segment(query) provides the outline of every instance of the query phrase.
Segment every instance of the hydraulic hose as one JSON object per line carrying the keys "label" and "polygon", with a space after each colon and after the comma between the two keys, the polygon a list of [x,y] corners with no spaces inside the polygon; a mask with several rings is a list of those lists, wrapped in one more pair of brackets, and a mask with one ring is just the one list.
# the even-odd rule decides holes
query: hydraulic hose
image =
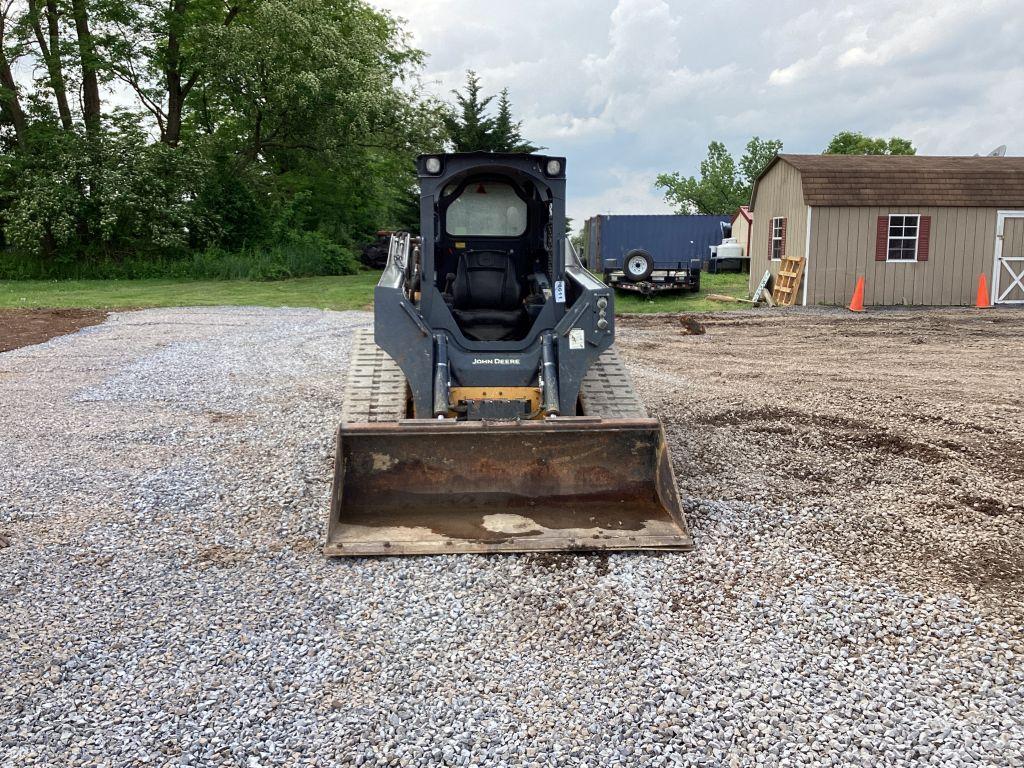
{"label": "hydraulic hose", "polygon": [[447,348],[447,335],[440,333],[434,335],[435,347],[435,362],[433,396],[433,417],[446,417],[449,412],[449,393],[450,379],[449,362]]}
{"label": "hydraulic hose", "polygon": [[552,334],[548,332],[542,335],[542,351],[541,384],[543,403],[543,411],[547,416],[559,415],[559,389],[557,365]]}

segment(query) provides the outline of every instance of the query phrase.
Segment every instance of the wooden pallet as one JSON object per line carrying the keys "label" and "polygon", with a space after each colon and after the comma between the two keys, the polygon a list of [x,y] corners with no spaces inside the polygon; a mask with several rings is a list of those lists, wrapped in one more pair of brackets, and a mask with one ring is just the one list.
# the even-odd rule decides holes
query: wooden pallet
{"label": "wooden pallet", "polygon": [[803,257],[783,257],[772,291],[772,298],[777,306],[793,306],[796,302],[804,271],[805,261]]}

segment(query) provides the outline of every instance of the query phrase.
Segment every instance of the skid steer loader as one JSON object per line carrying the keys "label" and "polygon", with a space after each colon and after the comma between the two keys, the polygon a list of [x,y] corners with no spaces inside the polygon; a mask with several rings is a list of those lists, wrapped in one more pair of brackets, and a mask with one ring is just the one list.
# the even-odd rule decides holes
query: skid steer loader
{"label": "skid steer loader", "polygon": [[614,349],[613,291],[586,271],[565,236],[565,159],[531,154],[464,153],[421,156],[417,161],[421,196],[420,235],[392,234],[386,267],[374,293],[374,329],[357,332],[353,344],[337,445],[326,554],[331,556],[565,550],[674,550],[692,548],[660,422],[649,417]]}

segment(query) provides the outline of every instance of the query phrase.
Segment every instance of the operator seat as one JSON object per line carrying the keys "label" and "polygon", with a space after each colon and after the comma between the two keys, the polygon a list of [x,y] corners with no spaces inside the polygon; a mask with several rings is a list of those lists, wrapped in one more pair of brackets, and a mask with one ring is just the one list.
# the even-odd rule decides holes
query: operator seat
{"label": "operator seat", "polygon": [[497,251],[468,251],[460,254],[455,278],[452,287],[453,314],[462,332],[469,338],[481,341],[495,341],[516,338],[523,326],[527,315],[522,303],[522,288],[514,260],[510,254]]}

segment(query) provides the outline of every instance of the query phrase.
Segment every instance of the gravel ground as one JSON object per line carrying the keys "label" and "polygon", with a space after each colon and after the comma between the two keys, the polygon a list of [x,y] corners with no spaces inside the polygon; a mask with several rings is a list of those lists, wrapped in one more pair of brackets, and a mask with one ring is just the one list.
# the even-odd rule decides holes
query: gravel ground
{"label": "gravel ground", "polygon": [[0,765],[303,765],[1024,765],[1024,557],[1023,316],[999,312],[896,312],[857,317],[832,312],[728,313],[705,319],[706,335],[685,335],[675,318],[625,320],[620,344],[649,406],[665,421],[698,547],[692,554],[500,556],[325,560],[319,552],[328,500],[331,444],[350,336],[370,315],[306,310],[184,309],[115,314],[103,325],[0,356],[0,754]]}

